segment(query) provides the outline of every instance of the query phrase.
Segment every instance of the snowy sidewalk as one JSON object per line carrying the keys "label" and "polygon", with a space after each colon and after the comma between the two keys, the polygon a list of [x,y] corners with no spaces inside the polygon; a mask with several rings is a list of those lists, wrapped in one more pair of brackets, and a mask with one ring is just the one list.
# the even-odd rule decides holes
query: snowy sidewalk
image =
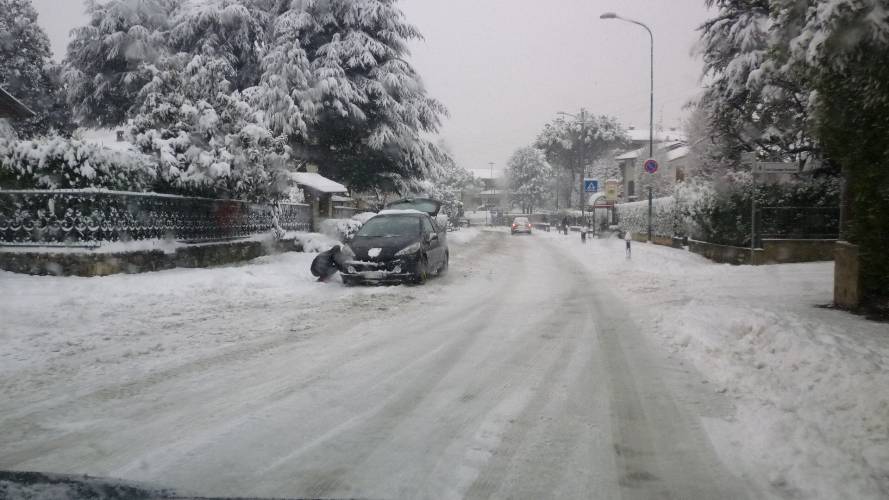
{"label": "snowy sidewalk", "polygon": [[595,240],[583,246],[578,237],[539,233],[542,237],[555,239],[599,278],[600,283],[618,293],[634,311],[634,318],[675,356],[690,361],[705,378],[701,383],[734,399],[737,410],[734,420],[709,419],[705,425],[724,462],[740,464],[742,474],[761,483],[763,489],[783,498],[889,498],[889,325],[867,321],[851,314],[817,307],[832,302],[833,263],[792,264],[752,267],[714,264],[694,254],[659,246],[634,243],[632,259],[625,259],[623,240]]}

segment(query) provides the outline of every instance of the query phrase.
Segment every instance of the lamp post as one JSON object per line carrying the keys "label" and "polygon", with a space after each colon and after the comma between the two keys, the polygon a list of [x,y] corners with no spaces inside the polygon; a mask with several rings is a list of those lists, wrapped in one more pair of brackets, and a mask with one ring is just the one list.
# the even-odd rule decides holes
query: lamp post
{"label": "lamp post", "polygon": [[[599,19],[616,19],[635,24],[645,29],[649,34],[651,43],[650,86],[650,124],[649,147],[649,158],[653,159],[653,120],[654,98],[653,87],[654,81],[653,76],[654,54],[654,47],[653,34],[650,28],[644,23],[631,19],[622,17],[612,12],[608,12],[601,15]],[[649,182],[648,193],[649,204],[648,209],[648,241],[652,241],[652,212],[653,194],[651,185]]]}

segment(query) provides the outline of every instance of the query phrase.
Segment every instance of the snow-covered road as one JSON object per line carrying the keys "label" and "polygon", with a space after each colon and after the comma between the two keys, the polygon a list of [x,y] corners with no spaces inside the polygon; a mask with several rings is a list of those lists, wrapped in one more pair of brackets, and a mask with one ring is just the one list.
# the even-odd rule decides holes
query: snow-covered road
{"label": "snow-covered road", "polygon": [[[311,255],[291,254],[263,258],[242,266],[89,279],[0,275],[3,327],[0,333],[0,468],[100,475],[154,483],[201,495],[405,498],[758,498],[772,493],[737,467],[724,465],[732,456],[714,449],[706,422],[731,420],[736,410],[733,397],[700,382],[703,376],[667,348],[628,312],[631,304],[604,272],[594,272],[579,243],[547,234],[511,238],[507,233],[463,231],[453,237],[451,273],[422,287],[345,288],[336,283],[313,284],[307,270]],[[635,269],[628,283],[639,287],[646,270]]]}

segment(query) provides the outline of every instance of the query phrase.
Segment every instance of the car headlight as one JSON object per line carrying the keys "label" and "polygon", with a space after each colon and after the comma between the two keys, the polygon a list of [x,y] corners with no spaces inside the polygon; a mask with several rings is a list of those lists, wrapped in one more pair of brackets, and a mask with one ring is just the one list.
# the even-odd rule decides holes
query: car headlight
{"label": "car headlight", "polygon": [[402,256],[409,255],[415,253],[419,251],[421,247],[421,242],[416,242],[406,247],[399,251],[394,255],[398,256]]}
{"label": "car headlight", "polygon": [[351,249],[349,245],[343,245],[341,249],[341,253],[350,258],[354,258],[355,256],[355,252]]}

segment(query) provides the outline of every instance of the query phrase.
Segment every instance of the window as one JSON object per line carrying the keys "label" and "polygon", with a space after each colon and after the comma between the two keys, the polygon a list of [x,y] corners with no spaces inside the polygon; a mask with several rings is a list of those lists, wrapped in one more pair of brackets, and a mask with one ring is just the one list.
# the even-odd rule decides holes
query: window
{"label": "window", "polygon": [[629,181],[627,187],[627,195],[630,196],[634,196],[635,194],[635,185],[634,181]]}
{"label": "window", "polygon": [[684,182],[685,178],[685,175],[683,169],[677,166],[675,174],[675,179],[677,183],[680,182]]}
{"label": "window", "polygon": [[422,223],[422,228],[424,233],[434,233],[435,231],[428,217],[421,217]]}

